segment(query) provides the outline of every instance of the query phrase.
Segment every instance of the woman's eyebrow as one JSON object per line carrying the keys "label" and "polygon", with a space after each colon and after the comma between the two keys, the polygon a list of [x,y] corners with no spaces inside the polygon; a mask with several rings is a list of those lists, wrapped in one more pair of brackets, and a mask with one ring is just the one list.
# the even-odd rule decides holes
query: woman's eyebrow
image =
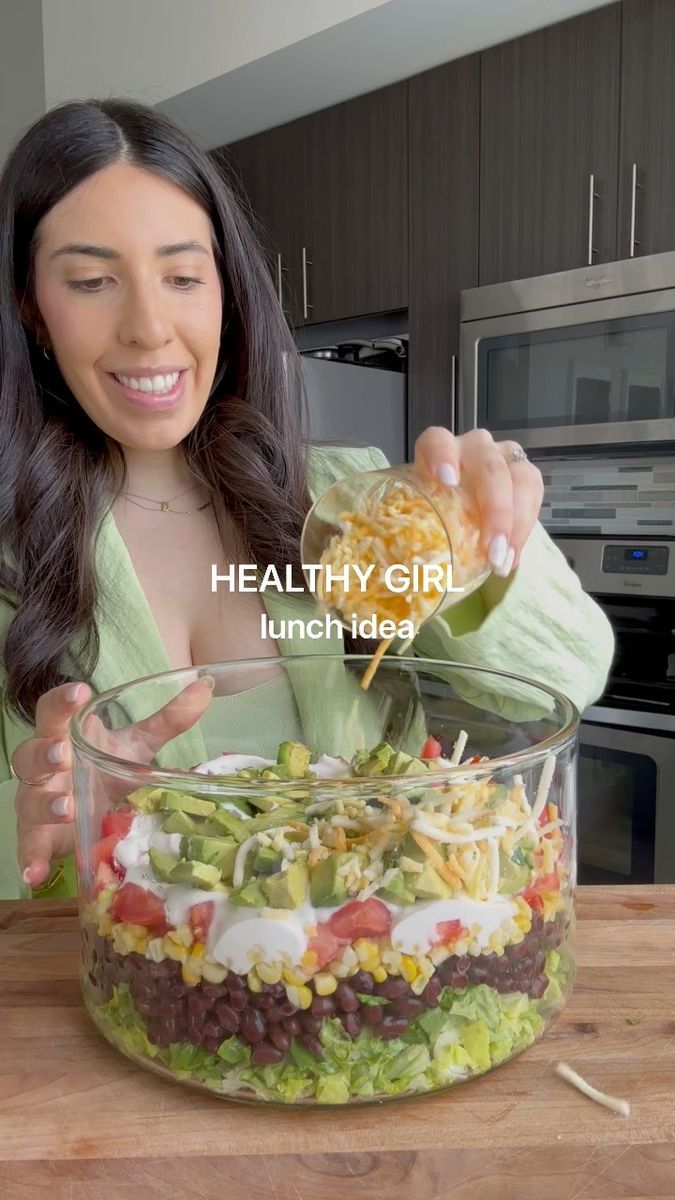
{"label": "woman's eyebrow", "polygon": [[[82,243],[70,243],[59,248],[50,255],[50,259],[55,259],[59,257],[70,255],[82,255],[99,259],[110,260],[118,260],[123,256],[112,248]],[[192,240],[183,242],[158,246],[155,252],[158,257],[171,257],[185,252],[194,251],[207,255],[210,253],[199,241]]]}

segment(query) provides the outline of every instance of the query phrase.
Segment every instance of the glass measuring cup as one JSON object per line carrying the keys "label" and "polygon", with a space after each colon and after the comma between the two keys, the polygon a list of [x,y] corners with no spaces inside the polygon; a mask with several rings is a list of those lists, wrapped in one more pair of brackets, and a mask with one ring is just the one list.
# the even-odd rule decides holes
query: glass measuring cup
{"label": "glass measuring cup", "polygon": [[[464,482],[451,489],[409,465],[352,474],[335,482],[315,501],[305,520],[301,538],[301,556],[307,582],[318,603],[353,633],[392,638],[392,622],[400,628],[400,636],[409,637],[430,617],[463,599],[485,581],[491,569],[481,542],[479,510],[474,496]],[[371,633],[354,623],[378,621],[378,628]]]}

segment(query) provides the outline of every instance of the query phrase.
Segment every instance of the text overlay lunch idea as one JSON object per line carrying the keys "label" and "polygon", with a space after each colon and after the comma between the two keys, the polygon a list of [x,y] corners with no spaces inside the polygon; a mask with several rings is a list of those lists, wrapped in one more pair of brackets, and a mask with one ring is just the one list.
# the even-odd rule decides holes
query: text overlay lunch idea
{"label": "text overlay lunch idea", "polygon": [[[261,613],[261,637],[274,639],[298,635],[319,639],[334,632],[342,632],[347,618],[352,635],[367,638],[411,638],[415,632],[414,622],[406,618],[394,620],[377,613],[363,614],[364,601],[375,578],[394,596],[401,597],[404,603],[411,603],[414,592],[422,592],[440,599],[449,592],[461,592],[465,589],[452,586],[452,563],[413,563],[409,565],[396,563],[382,567],[372,563],[364,567],[352,562],[337,569],[325,564],[301,564],[309,587],[313,594],[321,593],[327,606],[331,607],[332,592],[339,595],[342,621],[330,612],[307,620],[296,618],[275,621],[266,613]],[[254,564],[230,564],[220,571],[214,562],[211,571],[211,591],[215,592],[222,588],[230,592],[276,592],[306,594],[304,588],[293,579],[293,568],[289,563],[280,568],[270,563],[263,571]],[[354,613],[346,613],[345,596],[354,596]]]}

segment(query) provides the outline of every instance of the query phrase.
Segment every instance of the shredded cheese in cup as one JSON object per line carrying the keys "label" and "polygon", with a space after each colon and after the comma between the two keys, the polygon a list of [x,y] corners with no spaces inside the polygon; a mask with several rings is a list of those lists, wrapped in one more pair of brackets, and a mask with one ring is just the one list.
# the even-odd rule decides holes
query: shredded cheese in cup
{"label": "shredded cheese in cup", "polygon": [[[480,520],[477,504],[464,485],[448,488],[408,466],[358,474],[339,480],[318,499],[306,519],[302,537],[302,560],[319,564],[315,594],[322,607],[335,613],[348,631],[363,620],[375,620],[378,631],[386,620],[397,626],[408,621],[414,637],[422,624],[436,613],[463,598],[483,582],[490,570],[480,542]],[[396,635],[383,638],[360,683],[367,688],[384,653],[394,641]],[[405,568],[396,574],[395,587],[393,568]]]}

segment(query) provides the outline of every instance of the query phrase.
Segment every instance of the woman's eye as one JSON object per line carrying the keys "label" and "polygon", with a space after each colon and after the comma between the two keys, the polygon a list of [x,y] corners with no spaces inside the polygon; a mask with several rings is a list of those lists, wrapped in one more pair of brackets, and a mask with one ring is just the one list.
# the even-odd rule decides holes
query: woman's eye
{"label": "woman's eye", "polygon": [[95,278],[71,281],[67,285],[73,290],[87,292],[96,292],[102,290],[102,286],[106,283],[108,277],[97,277]]}
{"label": "woman's eye", "polygon": [[174,283],[177,286],[179,290],[190,290],[194,287],[202,283],[202,280],[192,277],[182,275],[178,275],[172,278]]}

